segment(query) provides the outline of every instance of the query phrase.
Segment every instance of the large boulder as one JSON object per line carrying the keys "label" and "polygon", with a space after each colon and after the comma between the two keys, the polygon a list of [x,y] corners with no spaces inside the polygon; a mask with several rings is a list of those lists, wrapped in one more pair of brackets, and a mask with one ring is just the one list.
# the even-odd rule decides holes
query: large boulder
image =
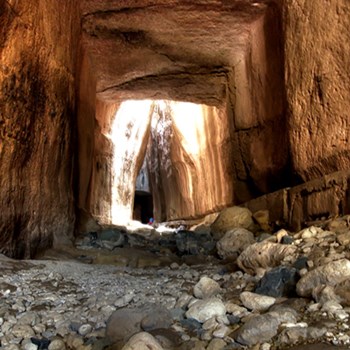
{"label": "large boulder", "polygon": [[311,297],[313,290],[321,285],[325,285],[334,286],[350,278],[350,261],[346,259],[342,259],[340,260],[334,261],[322,266],[320,266],[310,271],[305,275],[301,278],[297,284],[297,295],[304,297]]}
{"label": "large boulder", "polygon": [[251,244],[255,243],[255,241],[253,233],[243,228],[237,228],[227,232],[217,243],[216,248],[217,246],[217,251],[220,257],[223,258],[236,257],[246,248]]}
{"label": "large boulder", "polygon": [[285,245],[271,242],[267,241],[256,243],[246,248],[237,259],[237,263],[240,268],[244,271],[251,274],[256,274],[259,269],[266,269],[275,267],[280,265],[282,261],[286,259],[293,260],[296,253],[297,247],[290,245]]}
{"label": "large boulder", "polygon": [[106,333],[109,339],[113,342],[125,341],[131,336],[144,330],[148,331],[161,328],[169,328],[172,321],[169,311],[164,307],[154,304],[146,304],[146,305],[134,308],[123,308],[117,310],[112,314],[107,322]]}
{"label": "large boulder", "polygon": [[270,312],[250,318],[245,324],[236,331],[234,336],[235,340],[241,344],[248,346],[252,346],[259,343],[268,342],[278,333],[278,329],[281,324],[287,322],[292,322],[292,323],[297,321],[294,312],[284,309],[286,310],[274,311]]}
{"label": "large boulder", "polygon": [[254,227],[254,223],[252,218],[252,214],[250,210],[246,208],[234,206],[235,207],[230,207],[225,209],[220,213],[218,217],[211,226],[211,231],[215,239],[221,239],[225,233],[235,228],[240,227],[248,229]]}

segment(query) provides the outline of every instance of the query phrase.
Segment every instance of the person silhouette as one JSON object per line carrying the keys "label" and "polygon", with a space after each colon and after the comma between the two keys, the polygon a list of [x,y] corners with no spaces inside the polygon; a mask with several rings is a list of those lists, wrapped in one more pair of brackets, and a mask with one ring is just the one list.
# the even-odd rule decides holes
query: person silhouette
{"label": "person silhouette", "polygon": [[154,222],[154,218],[153,220],[152,216],[149,220],[148,225],[152,226]]}

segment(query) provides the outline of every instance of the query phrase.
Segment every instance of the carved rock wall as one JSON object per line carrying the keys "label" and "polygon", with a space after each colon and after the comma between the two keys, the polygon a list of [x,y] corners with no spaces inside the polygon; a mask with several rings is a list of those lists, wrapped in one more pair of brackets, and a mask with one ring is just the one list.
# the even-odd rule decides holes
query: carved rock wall
{"label": "carved rock wall", "polygon": [[74,226],[73,183],[73,144],[75,125],[75,103],[76,59],[80,32],[77,2],[73,0],[39,0],[35,2],[21,0],[15,1],[0,1],[0,206],[1,210],[0,231],[0,252],[17,258],[30,257],[52,244],[55,236],[73,235]]}
{"label": "carved rock wall", "polygon": [[[0,206],[2,213],[0,224],[0,252],[17,257],[28,257],[51,245],[56,235],[72,235],[75,221],[74,203],[79,210],[79,218],[94,218],[103,223],[112,222],[115,202],[125,217],[131,217],[135,180],[143,159],[150,130],[150,120],[146,110],[129,119],[139,125],[132,131],[125,119],[115,130],[128,130],[138,135],[138,140],[132,147],[122,146],[115,147],[112,140],[112,125],[120,102],[132,98],[171,99],[207,104],[202,108],[203,120],[191,114],[186,121],[187,129],[180,126],[186,114],[174,107],[171,118],[171,124],[163,135],[169,142],[169,148],[149,147],[152,192],[159,220],[196,217],[234,203],[241,203],[262,194],[350,168],[350,16],[349,0],[333,0],[326,3],[302,0],[266,1],[239,1],[201,0],[195,3],[184,0],[121,1],[113,0],[39,0],[35,2],[7,0],[0,2]],[[318,213],[325,210],[314,206],[307,204],[309,213]],[[115,157],[119,155],[123,161],[116,168]],[[311,196],[319,199],[306,203],[323,202],[323,196]],[[122,188],[118,201],[112,192]],[[304,201],[293,212],[302,211]],[[132,138],[119,134],[119,140]],[[159,138],[152,131],[153,142]],[[79,43],[81,26],[84,34]]]}
{"label": "carved rock wall", "polygon": [[165,102],[163,108],[158,107],[153,113],[151,137],[147,155],[155,212],[156,221],[169,220],[181,218],[194,218],[212,212],[229,205],[233,202],[232,150],[230,136],[230,127],[225,108],[220,108],[181,102]]}
{"label": "carved rock wall", "polygon": [[289,108],[289,139],[294,170],[305,182],[339,170],[346,170],[350,168],[350,113],[349,109],[350,99],[350,33],[348,29],[350,25],[350,2],[346,0],[332,0],[323,5],[315,1],[293,0],[286,0],[284,11],[285,51],[285,68],[287,97]]}
{"label": "carved rock wall", "polygon": [[290,165],[288,134],[288,126],[285,112],[286,108],[283,73],[283,47],[282,36],[281,9],[277,6],[272,4],[260,18],[251,24],[247,49],[241,59],[233,68],[228,81],[228,98],[232,110],[233,130],[232,136],[235,189],[235,200],[237,204],[243,202],[260,195],[291,184],[291,179],[287,176]]}
{"label": "carved rock wall", "polygon": [[151,127],[151,112],[150,114],[151,101],[126,101],[121,105],[116,114],[112,125],[111,138],[113,142],[112,177],[112,186],[111,201],[112,205],[111,212],[111,222],[116,223],[124,223],[132,219],[133,213],[135,189],[136,179],[144,160]]}
{"label": "carved rock wall", "polygon": [[94,145],[95,143],[92,169],[91,186],[90,209],[93,216],[101,223],[111,223],[112,203],[113,171],[113,166],[114,146],[110,136],[112,131],[111,129],[114,118],[119,107],[119,104],[107,103],[97,100],[96,109],[96,124],[94,138]]}

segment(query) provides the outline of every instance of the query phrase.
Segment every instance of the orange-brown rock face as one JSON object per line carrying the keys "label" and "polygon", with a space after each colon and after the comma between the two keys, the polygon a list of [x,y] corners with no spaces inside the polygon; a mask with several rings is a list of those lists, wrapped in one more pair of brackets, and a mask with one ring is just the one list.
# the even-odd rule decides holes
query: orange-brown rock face
{"label": "orange-brown rock face", "polygon": [[[184,112],[176,102],[160,134],[151,128],[152,143],[148,150],[151,186],[158,220],[201,216],[227,205],[238,204],[272,191],[350,167],[350,33],[350,2],[346,0],[317,1],[295,0],[151,0],[66,0],[58,1],[0,0],[0,207],[2,214],[0,224],[0,252],[19,257],[29,256],[52,244],[56,233],[72,235],[75,220],[74,209],[79,209],[83,230],[90,230],[82,216],[104,223],[112,223],[118,215],[125,219],[132,214],[135,180],[143,159],[150,130],[149,111],[145,110],[127,120],[115,116],[122,103],[130,99],[169,100],[197,103],[192,112]],[[120,144],[112,137],[114,132],[125,144]],[[202,118],[197,118],[196,108],[201,110]]]}
{"label": "orange-brown rock face", "polygon": [[287,0],[285,4],[284,24],[285,28],[285,39],[286,86],[289,106],[289,130],[292,160],[296,172],[306,181],[340,170],[345,170],[350,168],[350,56],[350,2],[346,0],[332,0],[325,5],[315,1]]}
{"label": "orange-brown rock face", "polygon": [[154,200],[155,217],[157,221],[199,217],[233,203],[232,151],[230,135],[230,125],[225,109],[189,103],[173,102],[165,102],[158,105],[153,115],[151,137],[148,149],[147,158],[151,182],[151,187]]}
{"label": "orange-brown rock face", "polygon": [[72,142],[74,134],[75,92],[75,68],[79,34],[77,6],[76,1],[63,0],[59,2],[52,0],[35,2],[20,0],[20,1],[0,1],[0,206],[1,210],[0,231],[0,252],[17,257],[33,256],[39,250],[51,245],[55,234],[72,235],[74,226],[74,215],[72,181]]}
{"label": "orange-brown rock face", "polygon": [[134,98],[171,99],[218,105],[224,100],[227,84],[227,75],[232,68],[241,61],[242,57],[249,48],[249,40],[252,24],[264,14],[267,7],[262,0],[256,2],[236,0],[231,1],[207,0],[192,2],[181,0],[130,1],[106,0],[98,1],[86,0],[81,2],[82,12],[82,22],[85,45],[95,65],[97,77],[97,93],[100,99],[117,100],[121,101]]}
{"label": "orange-brown rock face", "polygon": [[[84,43],[96,77],[97,95],[99,99],[109,102],[130,99],[164,99],[189,101],[216,107],[222,115],[227,115],[227,122],[208,118],[207,130],[215,130],[220,134],[224,129],[227,134],[223,148],[224,160],[218,153],[215,165],[221,170],[229,168],[227,194],[214,195],[222,185],[217,185],[211,199],[202,201],[207,204],[202,208],[198,201],[190,203],[194,196],[188,194],[186,187],[175,191],[179,197],[171,203],[173,215],[168,212],[166,216],[177,217],[184,215],[193,216],[232,201],[239,203],[289,184],[285,175],[289,167],[289,149],[285,108],[285,96],[283,74],[283,53],[281,10],[277,3],[232,1],[228,2],[204,0],[193,4],[183,0],[169,1],[141,1],[124,3],[119,1],[96,1],[85,0],[82,4]],[[196,171],[216,174],[216,170],[208,170],[211,158],[201,155],[202,166],[188,166],[192,173]],[[182,170],[173,181],[179,184],[186,183],[188,175]],[[163,206],[164,199],[159,198],[157,207]],[[177,141],[181,146],[182,138],[180,134]],[[212,204],[218,197],[219,201],[216,205]],[[200,174],[192,178],[203,178]],[[193,126],[199,133],[203,131]],[[169,210],[162,208],[163,214]],[[184,165],[189,158],[182,160]],[[208,144],[212,141],[208,135]]]}
{"label": "orange-brown rock face", "polygon": [[[205,0],[190,4],[185,1],[141,1],[124,3],[119,1],[86,1],[82,2],[84,43],[96,75],[97,97],[107,101],[121,101],[131,98],[164,98],[195,102],[215,107],[218,113],[227,116],[219,120],[209,117],[205,131],[196,124],[192,125],[189,116],[188,128],[203,136],[207,145],[202,150],[198,162],[187,147],[183,131],[177,128],[174,116],[170,133],[168,150],[160,145],[159,152],[166,161],[152,175],[153,192],[158,219],[188,217],[193,217],[230,203],[241,203],[265,193],[328,173],[348,167],[349,133],[347,110],[349,98],[349,75],[342,65],[349,41],[347,27],[349,19],[344,14],[350,5],[345,1],[337,0],[332,3],[327,21],[323,21],[325,8],[316,3],[311,4],[301,1],[236,1],[226,2]],[[214,136],[210,136],[209,132],[226,132],[220,153]],[[225,173],[225,186],[222,185],[221,172]],[[206,194],[197,199],[197,192]],[[333,74],[322,73],[329,68]],[[211,182],[216,175],[216,186]],[[155,146],[158,136],[153,136]],[[209,178],[206,184],[200,181]]]}

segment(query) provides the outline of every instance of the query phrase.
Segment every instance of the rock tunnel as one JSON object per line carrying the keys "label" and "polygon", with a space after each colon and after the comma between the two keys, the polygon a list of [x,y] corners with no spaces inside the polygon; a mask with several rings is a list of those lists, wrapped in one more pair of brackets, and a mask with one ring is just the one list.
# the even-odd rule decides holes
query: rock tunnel
{"label": "rock tunnel", "polygon": [[265,350],[346,350],[350,344],[350,0],[36,0],[0,0],[0,350],[215,350],[238,349]]}
{"label": "rock tunnel", "polygon": [[[34,256],[40,250],[50,246],[64,235],[71,237],[77,232],[89,231],[96,224],[113,224],[113,217],[133,218],[136,180],[142,167],[147,170],[152,213],[160,221],[198,218],[233,205],[242,204],[284,188],[291,188],[336,172],[346,173],[349,168],[349,65],[348,7],[346,0],[332,0],[326,7],[295,0],[217,1],[89,1],[39,1],[38,7],[25,0],[1,1],[0,23],[1,141],[0,151],[1,183],[1,252],[14,257]],[[345,193],[336,210],[346,211],[349,204]],[[137,201],[142,200],[136,189]]]}

